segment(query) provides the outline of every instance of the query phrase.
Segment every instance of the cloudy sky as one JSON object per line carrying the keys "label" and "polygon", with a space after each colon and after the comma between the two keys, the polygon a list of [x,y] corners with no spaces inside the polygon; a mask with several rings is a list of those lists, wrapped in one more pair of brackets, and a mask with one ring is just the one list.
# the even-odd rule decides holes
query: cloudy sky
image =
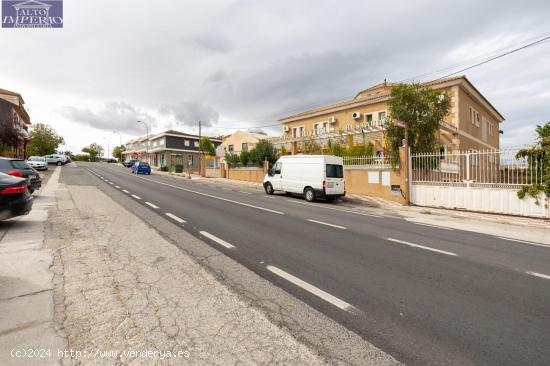
{"label": "cloudy sky", "polygon": [[[279,117],[311,107],[350,98],[358,91],[381,81],[428,80],[447,75],[450,66],[468,66],[484,58],[550,34],[550,1],[463,1],[459,3],[443,1],[330,1],[318,0],[270,1],[248,0],[233,1],[141,0],[64,0],[64,29],[0,29],[0,88],[21,92],[33,122],[45,122],[54,127],[66,140],[66,148],[76,152],[90,142],[113,145],[146,132],[144,126],[136,123],[137,119],[149,122],[156,133],[169,127],[196,134],[199,118],[207,125],[206,134],[230,133],[233,129],[276,124]],[[466,72],[467,76],[504,116],[502,146],[517,146],[532,142],[534,126],[550,119],[550,41]],[[279,134],[281,127],[264,127],[268,133]]]}

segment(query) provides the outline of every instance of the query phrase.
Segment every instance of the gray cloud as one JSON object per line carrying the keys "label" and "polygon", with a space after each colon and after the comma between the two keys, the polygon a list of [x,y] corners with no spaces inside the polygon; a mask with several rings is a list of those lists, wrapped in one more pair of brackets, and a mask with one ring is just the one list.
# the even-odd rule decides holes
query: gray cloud
{"label": "gray cloud", "polygon": [[197,102],[182,102],[182,103],[171,105],[164,105],[158,110],[162,115],[170,117],[172,120],[173,124],[181,126],[189,126],[196,127],[200,119],[202,126],[209,127],[217,123],[219,119],[219,113],[210,106]]}
{"label": "gray cloud", "polygon": [[59,111],[61,115],[74,122],[87,125],[97,129],[111,131],[115,130],[122,131],[133,131],[142,128],[137,125],[137,120],[145,121],[152,127],[156,126],[156,121],[154,117],[147,113],[139,110],[135,107],[127,103],[121,102],[107,102],[102,108],[95,110],[86,107],[64,106]]}

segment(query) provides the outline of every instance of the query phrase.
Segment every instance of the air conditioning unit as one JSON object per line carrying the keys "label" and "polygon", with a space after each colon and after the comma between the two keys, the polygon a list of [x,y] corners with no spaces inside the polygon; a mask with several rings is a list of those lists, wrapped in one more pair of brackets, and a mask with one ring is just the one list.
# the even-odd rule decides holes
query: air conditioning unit
{"label": "air conditioning unit", "polygon": [[361,113],[359,112],[353,112],[352,114],[352,118],[356,119],[356,120],[361,118]]}
{"label": "air conditioning unit", "polygon": [[330,123],[334,123],[336,122],[336,118],[333,116],[332,116],[328,118],[327,122]]}
{"label": "air conditioning unit", "polygon": [[290,129],[289,126],[284,126],[284,132],[289,132]]}

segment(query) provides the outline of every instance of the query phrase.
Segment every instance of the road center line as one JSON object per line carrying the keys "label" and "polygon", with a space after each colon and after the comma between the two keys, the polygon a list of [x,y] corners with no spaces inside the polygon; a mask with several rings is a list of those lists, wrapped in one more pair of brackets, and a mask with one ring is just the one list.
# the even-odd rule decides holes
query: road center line
{"label": "road center line", "polygon": [[503,240],[517,242],[532,245],[546,247],[550,248],[550,245],[541,243],[538,243],[521,240],[509,238],[501,237],[496,237]]}
{"label": "road center line", "polygon": [[413,247],[427,250],[435,252],[452,256],[457,256],[457,254],[452,252],[445,251],[417,244],[412,243],[405,241],[400,240],[391,238],[387,238],[388,241],[399,243]]}
{"label": "road center line", "polygon": [[216,236],[205,231],[200,231],[200,234],[223,246],[229,249],[235,248],[233,245],[227,242],[220,238],[216,237]]}
{"label": "road center line", "polygon": [[268,265],[266,268],[273,273],[279,276],[309,292],[315,295],[337,307],[345,311],[354,312],[358,310],[348,303],[308,283],[274,266]]}
{"label": "road center line", "polygon": [[373,217],[380,218],[384,218],[384,216],[378,215],[359,212],[339,208],[331,207],[305,202],[300,202],[296,200],[292,199],[287,199],[287,201],[298,204],[306,205],[328,209],[344,212],[352,213],[354,214]]}
{"label": "road center line", "polygon": [[140,197],[134,194],[130,195],[133,197],[135,197],[133,198],[140,200],[138,199],[142,199]]}
{"label": "road center line", "polygon": [[341,226],[332,224],[324,222],[311,219],[307,219],[307,221],[319,224],[324,225],[341,229],[342,229],[344,230],[348,228]]}
{"label": "road center line", "polygon": [[535,272],[527,271],[525,273],[530,275],[546,279],[550,280],[550,275],[547,275]]}
{"label": "road center line", "polygon": [[241,202],[209,194],[189,189],[177,186],[147,178],[136,176],[136,178],[146,180],[163,185],[171,187],[177,189],[204,196],[236,204],[269,212],[281,215],[285,215],[283,212],[270,209]]}
{"label": "road center line", "polygon": [[432,227],[447,230],[454,230],[456,229],[441,226],[429,224],[416,222],[412,222],[417,225]]}
{"label": "road center line", "polygon": [[186,221],[170,213],[165,213],[165,215],[180,223],[186,223]]}
{"label": "road center line", "polygon": [[146,204],[151,207],[155,209],[156,209],[160,208],[154,204],[151,203],[146,201],[145,204]]}

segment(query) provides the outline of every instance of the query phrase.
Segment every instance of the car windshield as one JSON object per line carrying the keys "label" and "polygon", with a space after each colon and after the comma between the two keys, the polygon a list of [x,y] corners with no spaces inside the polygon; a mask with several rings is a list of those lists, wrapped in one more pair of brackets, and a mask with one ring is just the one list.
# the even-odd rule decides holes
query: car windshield
{"label": "car windshield", "polygon": [[140,165],[138,166],[149,166],[149,164],[147,163],[142,162],[138,164]]}
{"label": "car windshield", "polygon": [[329,178],[343,178],[343,167],[342,165],[332,164],[326,164],[326,177]]}
{"label": "car windshield", "polygon": [[12,167],[16,168],[17,169],[30,169],[30,166],[23,160],[12,160],[11,163]]}

